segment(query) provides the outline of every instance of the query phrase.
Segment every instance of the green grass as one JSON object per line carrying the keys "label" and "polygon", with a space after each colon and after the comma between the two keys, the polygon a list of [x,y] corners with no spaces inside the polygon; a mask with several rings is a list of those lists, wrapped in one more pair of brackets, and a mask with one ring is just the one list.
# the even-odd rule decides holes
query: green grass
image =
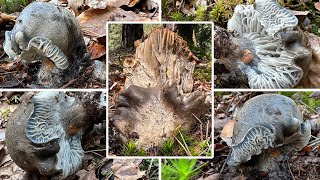
{"label": "green grass", "polygon": [[197,160],[195,159],[178,159],[176,160],[170,159],[168,163],[165,159],[165,161],[162,165],[162,179],[165,180],[173,179],[184,180],[188,180],[196,176],[200,173],[201,173],[201,169],[208,163],[206,163],[196,166],[197,162]]}
{"label": "green grass", "polygon": [[145,150],[141,149],[138,148],[135,141],[131,140],[129,140],[123,147],[123,148],[120,154],[123,156],[147,156],[148,153]]}
{"label": "green grass", "polygon": [[173,156],[175,146],[174,142],[175,141],[171,139],[167,139],[160,147],[160,153],[165,156]]}

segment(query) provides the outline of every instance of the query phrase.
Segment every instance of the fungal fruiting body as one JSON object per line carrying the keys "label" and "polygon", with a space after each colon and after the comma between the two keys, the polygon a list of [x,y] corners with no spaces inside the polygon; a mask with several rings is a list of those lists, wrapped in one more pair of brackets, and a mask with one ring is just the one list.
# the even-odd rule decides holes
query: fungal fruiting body
{"label": "fungal fruiting body", "polygon": [[6,131],[8,151],[10,155],[16,164],[28,172],[45,176],[53,176],[57,179],[63,179],[72,174],[80,167],[84,153],[81,144],[81,138],[83,131],[81,128],[76,134],[68,134],[68,126],[76,121],[82,121],[85,117],[84,109],[80,102],[76,99],[66,95],[62,92],[40,92],[33,96],[29,102],[22,104],[20,108],[13,113],[7,128]]}
{"label": "fungal fruiting body", "polygon": [[[88,54],[79,23],[75,17],[66,9],[51,3],[37,2],[33,2],[23,9],[17,19],[14,28],[6,33],[4,46],[6,47],[5,52],[12,57],[17,56],[24,62],[28,63],[36,61],[44,62],[46,60],[50,60],[55,65],[53,70],[49,72],[38,74],[39,78],[39,84],[50,87],[63,83],[73,76],[78,71],[80,62],[88,59],[89,52]],[[45,62],[43,63],[40,71],[44,71]],[[68,75],[63,74],[68,72]]]}
{"label": "fungal fruiting body", "polygon": [[[246,102],[239,112],[236,117],[236,122],[234,128],[234,132],[232,144],[232,152],[227,165],[235,166],[248,161],[255,155],[256,155],[265,161],[272,158],[270,154],[273,151],[278,151],[282,154],[288,155],[291,153],[301,150],[309,141],[311,134],[311,127],[308,121],[303,121],[302,115],[294,101],[285,96],[274,94],[263,94],[255,97]],[[258,169],[264,171],[272,170],[271,163],[257,163]]]}
{"label": "fungal fruiting body", "polygon": [[[228,21],[228,30],[235,32],[235,40],[240,46],[240,53],[247,49],[253,54],[253,60],[248,63],[245,63],[239,59],[237,62],[239,68],[247,77],[250,88],[290,88],[296,86],[302,78],[304,73],[301,67],[297,66],[297,62],[302,61],[309,62],[311,58],[311,52],[301,44],[301,40],[298,33],[291,33],[294,32],[299,32],[295,30],[298,23],[297,18],[288,10],[282,7],[274,0],[257,0],[254,5],[239,5],[235,8],[233,17]],[[283,38],[288,35],[292,38]]]}

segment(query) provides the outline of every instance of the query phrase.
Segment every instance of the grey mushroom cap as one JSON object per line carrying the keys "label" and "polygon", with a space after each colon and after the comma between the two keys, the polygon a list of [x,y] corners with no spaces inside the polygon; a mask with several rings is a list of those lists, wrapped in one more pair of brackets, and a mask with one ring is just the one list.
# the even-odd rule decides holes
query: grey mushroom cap
{"label": "grey mushroom cap", "polygon": [[228,30],[236,32],[236,40],[240,45],[239,52],[248,51],[253,54],[252,61],[244,63],[239,58],[237,61],[238,67],[247,77],[250,88],[273,88],[290,88],[296,86],[304,75],[303,69],[297,65],[297,62],[304,61],[307,63],[311,60],[311,51],[301,44],[298,32],[296,29],[298,22],[297,18],[288,10],[282,7],[274,0],[257,0],[254,5],[240,5],[236,6],[233,17],[228,21]]}
{"label": "grey mushroom cap", "polygon": [[76,135],[70,135],[67,130],[70,123],[79,118],[84,118],[84,110],[81,104],[75,98],[68,96],[61,92],[44,91],[36,94],[27,102],[25,102],[13,113],[6,131],[6,137],[9,154],[17,165],[28,172],[45,176],[53,176],[57,179],[63,179],[76,172],[76,171],[81,165],[84,154],[81,144],[82,129]]}
{"label": "grey mushroom cap", "polygon": [[58,68],[63,70],[68,68],[70,64],[74,63],[78,59],[84,58],[86,52],[87,53],[80,26],[74,16],[67,10],[51,3],[37,2],[33,2],[23,9],[23,10],[18,17],[15,25],[13,29],[10,33],[10,38],[6,36],[6,41],[10,41],[11,43],[9,50],[13,50],[23,61],[29,62],[46,58],[50,59],[56,66]]}
{"label": "grey mushroom cap", "polygon": [[235,166],[248,161],[255,155],[259,155],[263,152],[265,152],[269,149],[279,149],[285,153],[292,153],[301,150],[309,141],[311,134],[311,127],[308,121],[304,121],[301,113],[294,101],[285,96],[276,94],[263,94],[255,97],[246,102],[239,112],[236,117],[236,122],[234,127],[232,145],[232,153],[227,163],[231,166]]}

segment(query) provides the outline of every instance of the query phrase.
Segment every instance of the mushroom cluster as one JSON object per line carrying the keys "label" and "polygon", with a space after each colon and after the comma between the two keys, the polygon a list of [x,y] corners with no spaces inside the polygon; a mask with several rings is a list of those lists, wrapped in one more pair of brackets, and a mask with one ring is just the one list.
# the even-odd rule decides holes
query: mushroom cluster
{"label": "mushroom cluster", "polygon": [[275,169],[277,161],[282,158],[275,156],[271,153],[278,152],[284,157],[300,150],[307,145],[311,136],[311,126],[309,122],[303,120],[302,114],[293,100],[285,96],[276,94],[263,94],[255,97],[246,102],[236,117],[236,121],[233,132],[232,147],[231,145],[232,150],[231,155],[227,163],[231,166],[235,166],[248,161],[256,155],[255,160],[255,167],[261,171],[271,171]]}
{"label": "mushroom cluster", "polygon": [[239,57],[236,62],[238,67],[247,77],[250,88],[290,88],[296,86],[304,75],[304,70],[301,64],[306,64],[307,67],[312,57],[311,51],[301,43],[302,36],[297,29],[298,20],[291,12],[278,4],[276,0],[256,0],[254,5],[240,5],[236,6],[234,13],[228,24],[228,30],[235,32],[235,39],[234,39],[239,46],[237,50]]}
{"label": "mushroom cluster", "polygon": [[[54,4],[41,2],[33,2],[23,9],[16,21],[16,23],[12,31],[7,31],[5,35],[4,49],[11,58],[17,57],[28,63],[35,61],[42,61],[42,66],[38,74],[38,83],[47,87],[56,87],[68,81],[72,76],[78,72],[80,62],[81,62],[87,59],[89,55],[87,51],[79,24],[71,12]],[[53,69],[46,67],[46,65],[50,60],[55,65]]]}
{"label": "mushroom cluster", "polygon": [[52,92],[47,91],[34,94],[28,94],[29,99],[21,104],[13,113],[6,129],[6,140],[9,154],[15,163],[24,170],[30,173],[45,176],[51,176],[57,179],[62,179],[74,173],[80,167],[84,153],[81,144],[81,139],[83,132],[83,127],[72,127],[86,120],[86,112],[81,102],[75,98],[69,96],[62,92]]}

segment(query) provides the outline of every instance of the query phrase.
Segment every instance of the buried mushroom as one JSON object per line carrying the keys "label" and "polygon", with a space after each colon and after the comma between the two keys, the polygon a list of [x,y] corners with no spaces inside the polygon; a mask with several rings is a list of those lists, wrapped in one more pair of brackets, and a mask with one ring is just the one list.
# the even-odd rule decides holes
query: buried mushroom
{"label": "buried mushroom", "polygon": [[[81,140],[85,130],[93,122],[98,118],[105,117],[105,108],[103,104],[99,104],[105,102],[104,94],[99,95],[103,98],[99,100],[98,93],[81,93],[81,98],[71,97],[62,92],[45,91],[36,94],[30,93],[26,95],[26,100],[15,110],[11,116],[6,129],[6,141],[9,153],[14,162],[21,168],[29,173],[37,175],[53,177],[53,179],[63,179],[74,173],[80,168],[84,154],[84,150],[82,149]],[[97,100],[93,101],[92,98]]]}
{"label": "buried mushroom", "polygon": [[233,133],[232,143],[231,147],[232,151],[230,157],[227,162],[229,166],[237,166],[250,160],[254,163],[254,167],[258,170],[267,172],[268,171],[275,172],[279,171],[279,166],[278,162],[282,160],[292,153],[297,152],[307,145],[311,136],[311,127],[309,121],[303,121],[303,117],[294,101],[287,97],[282,95],[272,94],[264,94],[253,98],[246,102],[245,104],[236,116],[236,122],[234,126]]}
{"label": "buried mushroom", "polygon": [[111,122],[123,136],[124,142],[134,136],[137,140],[137,145],[146,149],[158,145],[167,139],[173,136],[177,127],[182,126],[189,129],[198,121],[195,119],[209,110],[210,104],[206,101],[209,95],[199,91],[193,91],[193,72],[197,59],[188,48],[186,42],[180,36],[166,28],[155,28],[148,36],[148,38],[137,47],[135,56],[128,58],[124,61],[124,73],[127,75],[125,85],[125,90],[120,93],[117,108]]}
{"label": "buried mushroom", "polygon": [[20,14],[12,31],[7,31],[5,38],[4,48],[9,57],[18,57],[25,62],[29,63],[35,61],[41,61],[42,65],[37,75],[37,83],[46,87],[59,87],[73,78],[79,72],[80,64],[87,60],[89,56],[86,47],[79,24],[73,15],[67,10],[51,3],[33,2],[26,7]]}
{"label": "buried mushroom", "polygon": [[227,68],[231,71],[235,69],[245,75],[248,81],[250,88],[290,88],[296,86],[307,71],[312,56],[310,51],[303,42],[303,34],[297,30],[298,20],[290,11],[280,6],[276,0],[256,0],[254,5],[237,5],[231,18],[228,23],[228,30],[234,32],[234,37],[230,37],[230,43],[234,45],[232,53],[227,54],[225,60],[231,62],[224,62]]}

